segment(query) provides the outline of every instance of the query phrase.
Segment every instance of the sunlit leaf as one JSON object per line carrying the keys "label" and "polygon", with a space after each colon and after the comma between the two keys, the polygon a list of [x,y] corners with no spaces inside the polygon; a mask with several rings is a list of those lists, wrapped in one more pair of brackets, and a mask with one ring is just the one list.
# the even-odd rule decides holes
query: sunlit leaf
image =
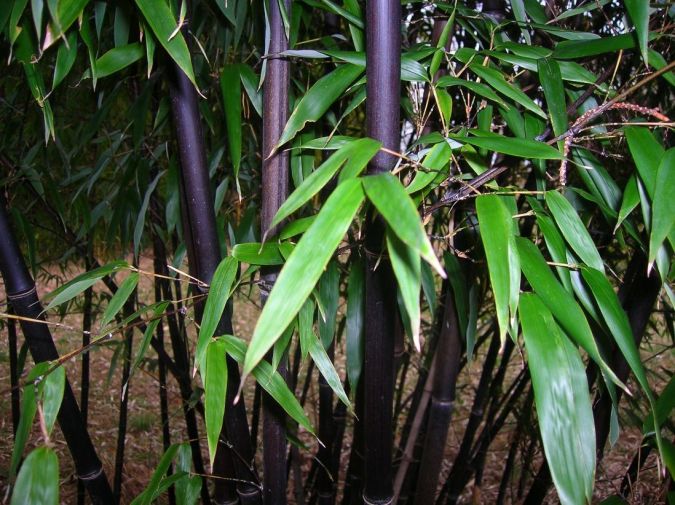
{"label": "sunlit leaf", "polygon": [[23,463],[13,490],[10,505],[22,505],[26,504],[45,505],[57,505],[59,501],[59,466],[57,454],[50,447],[38,447],[29,454]]}
{"label": "sunlit leaf", "polygon": [[139,281],[139,274],[136,272],[132,272],[121,284],[109,302],[99,324],[100,328],[104,328],[119,312],[125,303],[134,291]]}
{"label": "sunlit leaf", "polygon": [[45,376],[42,388],[42,405],[44,422],[48,434],[51,434],[60,409],[64,393],[66,381],[66,374],[63,366],[58,366]]}

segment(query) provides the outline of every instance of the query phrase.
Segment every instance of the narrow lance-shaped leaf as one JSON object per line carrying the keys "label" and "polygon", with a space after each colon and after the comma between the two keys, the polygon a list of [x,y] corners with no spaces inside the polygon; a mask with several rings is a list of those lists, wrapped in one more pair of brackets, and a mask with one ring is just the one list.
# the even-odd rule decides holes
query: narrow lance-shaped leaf
{"label": "narrow lance-shaped leaf", "polygon": [[[590,288],[606,323],[618,346],[649,401],[653,416],[655,413],[656,401],[648,381],[646,373],[639,354],[627,315],[623,309],[615,292],[603,272],[590,268],[582,268],[581,272],[584,279]],[[662,450],[661,436],[657,425],[654,426],[658,447]],[[655,416],[655,420],[659,418]]]}
{"label": "narrow lance-shaped leaf", "polygon": [[418,252],[418,254],[434,268],[441,277],[445,278],[445,273],[433,250],[431,243],[425,231],[415,205],[398,179],[389,172],[371,176],[363,177],[363,186],[369,199],[401,241]]}
{"label": "narrow lance-shaped leaf", "polygon": [[58,366],[45,376],[42,388],[42,407],[45,426],[48,434],[51,434],[59,412],[63,398],[66,379],[65,370],[63,366]]}
{"label": "narrow lance-shaped leaf", "polygon": [[136,272],[132,272],[122,283],[109,302],[103,315],[99,327],[104,328],[116,316],[135,289],[139,281],[139,274]]}
{"label": "narrow lance-shaped leaf", "polygon": [[534,159],[562,159],[561,153],[557,150],[543,142],[521,138],[506,137],[500,135],[470,136],[448,135],[452,139],[460,142],[469,144],[492,151],[525,158]]}
{"label": "narrow lance-shaped leaf", "polygon": [[99,78],[108,76],[118,72],[139,60],[144,56],[145,52],[144,48],[139,42],[113,48],[108,51],[95,61],[96,68],[95,75]]}
{"label": "narrow lance-shaped leaf", "polygon": [[328,265],[319,282],[319,290],[324,310],[324,315],[318,319],[319,336],[324,349],[328,349],[334,337],[340,294],[339,284],[340,280],[340,274],[336,260],[332,260]]}
{"label": "narrow lance-shaped leaf", "polygon": [[67,77],[75,62],[77,54],[77,31],[72,31],[67,38],[67,44],[64,43],[60,44],[58,48],[52,83],[52,91]]}
{"label": "narrow lance-shaped leaf", "polygon": [[650,198],[654,198],[656,187],[656,182],[659,166],[665,152],[663,148],[648,129],[643,127],[627,127],[624,131],[629,148],[638,172]]}
{"label": "narrow lance-shaped leaf", "polygon": [[30,453],[23,463],[13,490],[10,505],[36,504],[45,505],[57,505],[59,501],[59,466],[57,454],[48,447],[39,447]]}
{"label": "narrow lance-shaped leaf", "polygon": [[649,27],[649,2],[644,0],[623,0],[632,23],[635,28],[639,46],[642,57],[645,64],[648,64],[648,49]]}
{"label": "narrow lance-shaped leaf", "polygon": [[349,176],[354,177],[358,176],[366,165],[379,150],[381,143],[371,139],[366,138],[351,141],[339,149],[306,178],[302,183],[285,201],[281,206],[274,217],[269,228],[273,228],[305,204],[315,195],[330,181],[340,168],[344,165],[343,172],[348,172]]}
{"label": "narrow lance-shaped leaf", "polygon": [[514,239],[514,231],[513,218],[502,197],[492,194],[480,196],[476,201],[476,208],[481,231],[481,236],[487,260],[491,284],[496,306],[497,319],[499,324],[501,341],[504,342],[507,331],[511,325],[509,314],[511,309],[511,317],[515,317],[515,311],[520,285],[520,265]]}
{"label": "narrow lance-shaped leaf", "polygon": [[547,205],[553,216],[562,234],[575,253],[588,265],[598,270],[604,271],[604,267],[602,259],[588,231],[581,220],[578,213],[567,199],[562,195],[555,191],[548,191],[545,197]]}
{"label": "narrow lance-shaped leaf", "polygon": [[[285,380],[278,372],[274,371],[271,365],[267,361],[261,360],[252,371],[252,373],[258,383],[285,411],[294,420],[311,434],[315,436],[315,432],[301,405],[295,396],[290,390]],[[243,363],[248,356],[245,342],[238,338],[230,335],[226,335],[221,339],[225,342],[226,348],[226,352],[239,363]]]}
{"label": "narrow lance-shaped leaf", "polygon": [[274,243],[241,243],[235,245],[232,250],[232,257],[236,258],[238,261],[252,265],[263,265],[267,266],[282,265],[284,262],[284,258],[280,250],[280,244]]}
{"label": "narrow lance-shaped leaf", "polygon": [[151,196],[164,172],[162,171],[156,175],[149,185],[145,193],[138,215],[134,230],[134,256],[138,256],[141,243],[142,234],[145,223],[145,219]]}
{"label": "narrow lance-shaped leaf", "polygon": [[524,294],[521,298],[519,311],[535,398],[538,420],[546,457],[562,505],[579,505],[591,502],[595,469],[595,433],[592,409],[584,365],[576,348],[560,330],[544,303],[535,294]]}
{"label": "narrow lance-shaped leaf", "polygon": [[659,249],[666,238],[671,234],[675,220],[675,148],[670,148],[663,156],[657,173],[655,190],[652,202],[652,223],[650,232],[649,247],[649,264],[651,265],[656,258]]}
{"label": "narrow lance-shaped leaf", "polygon": [[179,67],[196,87],[196,83],[190,53],[187,45],[182,33],[175,31],[178,24],[165,0],[134,0],[160,43]]}
{"label": "narrow lance-shaped leaf", "polygon": [[556,136],[562,135],[567,129],[568,125],[567,109],[562,78],[559,65],[556,60],[549,58],[543,58],[538,60],[538,71],[549,112],[552,128]]}
{"label": "narrow lance-shaped leaf", "polygon": [[626,184],[623,193],[622,201],[614,231],[615,233],[623,222],[633,210],[637,207],[640,202],[636,175],[632,175]]}
{"label": "narrow lance-shaped leaf", "polygon": [[223,423],[227,384],[227,365],[225,353],[225,344],[220,338],[209,342],[206,352],[204,376],[204,396],[205,422],[210,461],[211,466],[213,464]]}
{"label": "narrow lance-shaped leaf", "polygon": [[162,480],[166,474],[173,459],[179,447],[179,444],[172,444],[165,452],[161,458],[152,476],[148,485],[144,491],[131,502],[131,505],[149,505],[151,504],[156,493],[160,486]]}
{"label": "narrow lance-shaped leaf", "polygon": [[[298,131],[302,129],[307,122],[313,122],[319,119],[337,99],[341,97],[346,89],[362,74],[364,68],[349,64],[344,64],[339,66],[333,71],[319,79],[303,96],[290,117],[279,140],[277,147],[282,146],[293,138]],[[266,157],[272,153],[262,153]]]}
{"label": "narrow lance-shaped leaf", "polygon": [[352,411],[352,406],[342,385],[341,380],[334,366],[320,340],[314,333],[310,327],[309,331],[301,334],[304,341],[303,349],[309,353],[317,368],[328,384],[339,399]]}
{"label": "narrow lance-shaped leaf", "polygon": [[364,198],[360,179],[352,179],[340,184],[327,200],[316,219],[302,237],[282,269],[259,318],[246,355],[243,372],[244,377],[249,374],[264,356],[298,312],[316,284],[324,269],[345,234]]}
{"label": "narrow lance-shaped leaf", "polygon": [[347,289],[346,355],[347,369],[347,376],[351,387],[351,391],[356,391],[363,364],[364,343],[363,339],[364,331],[364,268],[362,260],[356,258],[352,263],[348,280]]}
{"label": "narrow lance-shaped leaf", "polygon": [[239,65],[230,64],[224,66],[220,78],[220,85],[223,98],[229,150],[234,172],[234,176],[237,183],[237,189],[240,194],[238,178],[240,168],[241,160],[242,128],[241,107],[241,83]]}
{"label": "narrow lance-shaped leaf", "polygon": [[401,241],[388,226],[386,234],[387,249],[399,288],[405,309],[409,318],[413,342],[417,351],[421,352],[420,337],[421,311],[420,306],[421,272],[421,262],[418,252]]}
{"label": "narrow lance-shaped leaf", "polygon": [[134,372],[140,365],[150,345],[151,340],[157,327],[162,321],[161,317],[170,303],[169,301],[164,301],[157,304],[153,312],[153,316],[147,325],[145,330],[130,372],[129,381]]}
{"label": "narrow lance-shaped leaf", "polygon": [[231,288],[236,276],[238,268],[238,261],[233,257],[228,257],[221,261],[216,270],[213,277],[204,309],[195,355],[195,369],[202,366],[208,345],[212,338],[220,321],[228,299],[229,300]]}
{"label": "narrow lance-shaped leaf", "polygon": [[52,299],[45,309],[46,311],[53,307],[66,302],[77,296],[90,287],[100,279],[118,270],[124,269],[129,267],[128,263],[124,261],[115,261],[80,275],[45,296],[44,299]]}
{"label": "narrow lance-shaped leaf", "polygon": [[524,238],[516,237],[516,244],[518,249],[522,271],[535,292],[549,309],[560,325],[571,338],[587,352],[591,359],[596,362],[607,378],[630,394],[625,386],[602,358],[585,315],[571,294],[567,292],[557,280],[535,244]]}

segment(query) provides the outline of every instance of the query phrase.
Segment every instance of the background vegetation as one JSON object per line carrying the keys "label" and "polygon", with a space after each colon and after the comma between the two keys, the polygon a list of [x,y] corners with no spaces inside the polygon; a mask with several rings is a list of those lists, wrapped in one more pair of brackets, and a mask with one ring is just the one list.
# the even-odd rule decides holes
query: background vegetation
{"label": "background vegetation", "polygon": [[[671,2],[634,0],[337,1],[7,0],[0,4],[0,55],[6,63],[0,82],[2,197],[0,204],[0,263],[6,295],[2,312],[6,435],[13,428],[12,452],[1,458],[1,475],[11,503],[119,503],[398,503],[592,503],[652,503],[673,501],[673,276],[675,157],[672,141],[673,66],[671,49],[675,11]],[[128,442],[162,447],[139,491],[130,487]],[[161,423],[141,423],[133,410],[156,394]],[[89,438],[102,417],[115,417],[115,433]],[[111,380],[120,387],[104,401]]]}

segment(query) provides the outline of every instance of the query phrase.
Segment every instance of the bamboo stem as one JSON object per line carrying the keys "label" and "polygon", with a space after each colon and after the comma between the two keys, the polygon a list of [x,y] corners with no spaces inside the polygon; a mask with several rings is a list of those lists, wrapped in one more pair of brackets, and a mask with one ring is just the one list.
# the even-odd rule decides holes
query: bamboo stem
{"label": "bamboo stem", "polygon": [[[58,415],[58,421],[69,449],[74,460],[78,478],[83,480],[93,503],[107,505],[113,503],[112,491],[104,471],[85,426],[70,383],[66,380],[62,403]],[[5,290],[8,298],[18,316],[44,320],[43,309],[37,296],[35,283],[29,273],[13,233],[6,213],[4,197],[0,197],[0,269],[5,285]],[[45,324],[20,319],[22,329],[35,363],[57,360],[59,356],[50,332]]]}

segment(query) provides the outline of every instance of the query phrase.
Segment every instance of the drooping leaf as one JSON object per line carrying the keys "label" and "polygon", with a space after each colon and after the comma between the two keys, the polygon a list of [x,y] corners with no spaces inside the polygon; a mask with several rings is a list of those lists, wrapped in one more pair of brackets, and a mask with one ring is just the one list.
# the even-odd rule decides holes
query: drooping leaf
{"label": "drooping leaf", "polygon": [[10,505],[23,505],[28,503],[38,505],[59,505],[59,466],[57,454],[50,447],[38,447],[31,452],[23,463],[13,490]]}
{"label": "drooping leaf", "polygon": [[616,234],[616,231],[632,211],[639,205],[640,201],[636,178],[633,174],[626,184],[623,194],[622,201],[614,231]]}
{"label": "drooping leaf", "polygon": [[665,152],[663,147],[658,142],[647,128],[631,126],[624,129],[627,142],[637,170],[650,198],[654,198],[656,187],[656,182],[659,166]]}
{"label": "drooping leaf", "polygon": [[552,127],[555,135],[558,136],[562,134],[567,130],[568,124],[567,109],[563,84],[560,68],[556,60],[549,58],[543,58],[538,60],[538,70],[547,105]]}
{"label": "drooping leaf", "polygon": [[225,409],[225,404],[227,384],[227,365],[225,351],[225,343],[220,339],[209,341],[206,351],[204,377],[204,414],[210,462],[213,465],[222,426]]}
{"label": "drooping leaf", "polygon": [[162,321],[161,317],[170,303],[169,301],[164,301],[158,303],[154,309],[152,317],[148,323],[144,332],[143,337],[139,346],[132,366],[130,371],[129,380],[144,358],[152,338],[157,327]]}
{"label": "drooping leaf", "polygon": [[298,312],[313,289],[328,262],[345,234],[364,198],[363,188],[359,179],[351,179],[340,184],[330,196],[312,224],[302,237],[282,269],[259,318],[247,352],[242,375],[247,376],[264,356]]}
{"label": "drooping leaf", "polygon": [[477,75],[484,80],[497,91],[510,98],[516,103],[521,105],[526,109],[545,119],[546,115],[542,109],[520,89],[506,81],[501,72],[495,69],[481,66],[477,64],[470,64],[471,70]]}
{"label": "drooping leaf", "polygon": [[444,271],[436,256],[413,202],[403,186],[395,176],[388,172],[363,178],[363,186],[369,199],[387,222],[400,240],[415,250],[437,271],[440,276],[445,277]]}
{"label": "drooping leaf", "polygon": [[512,325],[511,321],[515,316],[520,286],[520,266],[515,241],[513,218],[503,198],[494,194],[479,196],[476,201],[476,209],[481,230],[481,237],[487,260],[491,285],[495,301],[497,317],[500,330],[500,338],[503,343],[507,332]]}
{"label": "drooping leaf", "polygon": [[559,329],[550,312],[540,298],[533,294],[522,294],[519,311],[535,398],[538,420],[546,457],[557,492],[562,504],[578,505],[591,502],[595,470],[595,433],[591,403],[584,365],[576,348]]}
{"label": "drooping leaf", "polygon": [[[299,402],[282,377],[279,373],[273,370],[271,365],[266,361],[262,360],[253,368],[252,373],[258,383],[285,411],[288,415],[311,434],[315,436],[315,432],[308,418]],[[231,356],[239,363],[245,362],[245,358],[248,359],[248,353],[246,347],[246,343],[242,340],[230,335],[225,335],[222,339],[225,343],[227,353]]]}
{"label": "drooping leaf", "polygon": [[670,148],[663,156],[656,177],[656,184],[652,204],[651,226],[649,244],[649,264],[651,265],[656,258],[659,248],[666,238],[671,234],[675,220],[675,148]]}
{"label": "drooping leaf", "polygon": [[333,364],[319,338],[313,332],[309,332],[309,337],[306,341],[307,350],[312,358],[319,371],[338,398],[347,406],[349,410],[353,410],[351,404],[344,389],[340,378]]}
{"label": "drooping leaf", "polygon": [[129,267],[128,263],[120,260],[112,262],[80,275],[46,295],[43,300],[51,300],[45,309],[47,311],[52,308],[68,301],[82,293],[102,278],[116,271],[124,269]]}
{"label": "drooping leaf", "polygon": [[643,60],[647,64],[648,62],[648,49],[649,27],[649,2],[640,0],[624,0],[624,3],[636,32],[638,43]]}
{"label": "drooping leaf", "polygon": [[347,291],[346,351],[347,371],[347,375],[352,392],[356,390],[361,373],[363,364],[364,344],[363,338],[364,332],[364,305],[365,301],[364,284],[364,268],[362,260],[356,258],[352,263],[348,280]]}
{"label": "drooping leaf", "polygon": [[442,76],[436,84],[438,87],[461,86],[466,88],[478,95],[493,101],[502,106],[508,108],[507,104],[488,86],[481,83],[449,76]]}
{"label": "drooping leaf", "polygon": [[421,352],[420,337],[421,314],[420,301],[421,277],[421,263],[419,253],[413,248],[407,245],[399,239],[389,226],[386,232],[387,249],[393,270],[398,284],[404,307],[410,323],[411,337],[417,351]]}
{"label": "drooping leaf", "polygon": [[223,97],[225,117],[227,130],[227,136],[230,156],[233,166],[235,179],[238,180],[239,171],[241,162],[242,140],[241,96],[240,65],[230,64],[223,67],[220,78],[221,93]]}
{"label": "drooping leaf", "polygon": [[63,43],[59,45],[54,71],[52,83],[52,90],[56,88],[66,77],[72,68],[75,62],[77,54],[77,31],[72,31],[67,38],[67,44]]}
{"label": "drooping leaf", "polygon": [[109,322],[113,320],[135,289],[139,281],[139,274],[136,272],[132,272],[122,283],[109,302],[99,324],[100,328],[104,328]]}
{"label": "drooping leaf", "polygon": [[196,87],[197,86],[192,65],[191,57],[188,47],[181,31],[175,32],[178,24],[171,11],[168,4],[165,0],[135,0],[145,19],[159,42],[169,54],[174,61]]}
{"label": "drooping leaf", "polygon": [[158,173],[148,186],[143,199],[134,228],[134,253],[136,257],[138,256],[141,244],[142,235],[145,224],[146,213],[150,202],[150,199],[160,179],[164,174],[163,170],[162,172]]}
{"label": "drooping leaf", "polygon": [[553,216],[560,231],[576,254],[588,265],[596,269],[604,272],[604,266],[603,261],[588,231],[571,203],[562,195],[555,191],[548,191],[545,197],[547,205]]}
{"label": "drooping leaf", "polygon": [[174,458],[179,447],[179,444],[172,444],[163,454],[145,490],[132,501],[130,505],[150,505],[160,487],[162,480],[166,474],[172,461]]}
{"label": "drooping leaf", "polygon": [[438,177],[441,170],[446,166],[452,155],[452,151],[449,145],[444,141],[433,146],[424,159],[422,163],[422,168],[418,169],[414,178],[406,188],[406,191],[410,194],[425,188]]}
{"label": "drooping leaf", "polygon": [[567,40],[558,43],[554,50],[553,57],[557,59],[575,59],[602,54],[610,52],[617,52],[623,49],[629,49],[635,47],[635,40],[632,34],[623,34],[623,35],[604,37],[593,40]]}
{"label": "drooping leaf", "polygon": [[48,434],[51,434],[59,412],[63,398],[66,380],[65,370],[63,366],[58,366],[45,376],[42,389],[42,407],[45,426]]}
{"label": "drooping leaf", "polygon": [[209,343],[214,335],[220,321],[227,302],[231,294],[231,289],[237,273],[239,264],[235,257],[229,256],[221,261],[216,270],[212,279],[202,318],[201,324],[195,356],[195,367],[201,369]]}
{"label": "drooping leaf", "polygon": [[43,50],[47,49],[60,37],[67,32],[68,28],[80,17],[89,0],[62,0],[60,1],[48,1],[47,4],[49,8],[51,16],[51,21],[48,26],[43,45]]}
{"label": "drooping leaf", "polygon": [[334,337],[340,294],[339,284],[340,280],[340,273],[338,268],[337,261],[330,261],[319,282],[319,290],[324,311],[323,317],[318,318],[318,326],[320,339],[324,348],[327,349],[330,345]]}
{"label": "drooping leaf", "polygon": [[270,227],[274,227],[304,205],[326,185],[341,168],[343,173],[348,173],[349,177],[357,177],[379,149],[382,143],[366,138],[352,141],[341,147],[304,180],[300,186],[289,196],[281,206],[274,217]]}
{"label": "drooping leaf", "polygon": [[571,338],[587,352],[591,359],[595,361],[606,376],[618,386],[627,391],[627,389],[607,364],[601,355],[585,315],[570,293],[566,291],[556,279],[537,247],[527,238],[516,237],[516,245],[519,253],[521,267],[524,274],[534,291],[548,308],[560,325]]}
{"label": "drooping leaf", "polygon": [[[313,122],[319,119],[337,99],[341,97],[346,89],[362,74],[364,68],[346,63],[339,66],[334,70],[317,81],[303,96],[291,115],[283,131],[278,143],[277,148],[288,142],[304,127],[307,122]],[[266,157],[272,153],[262,153]]]}

